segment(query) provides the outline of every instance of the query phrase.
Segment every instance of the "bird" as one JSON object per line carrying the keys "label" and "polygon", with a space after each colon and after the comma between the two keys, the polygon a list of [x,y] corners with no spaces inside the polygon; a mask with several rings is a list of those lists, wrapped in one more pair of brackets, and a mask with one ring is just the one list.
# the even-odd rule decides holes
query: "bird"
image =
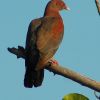
{"label": "bird", "polygon": [[25,55],[25,69],[26,67],[24,78],[24,86],[27,88],[37,87],[41,86],[44,78],[44,71],[45,65],[50,61],[54,62],[53,61],[52,59],[57,50],[58,49],[61,42],[63,38],[64,28],[64,24],[62,18],[60,14],[60,11],[66,9],[64,10],[69,10],[69,7],[65,4],[63,0],[50,0],[47,4],[45,9],[43,17],[38,18],[31,21],[29,25],[26,38]]}

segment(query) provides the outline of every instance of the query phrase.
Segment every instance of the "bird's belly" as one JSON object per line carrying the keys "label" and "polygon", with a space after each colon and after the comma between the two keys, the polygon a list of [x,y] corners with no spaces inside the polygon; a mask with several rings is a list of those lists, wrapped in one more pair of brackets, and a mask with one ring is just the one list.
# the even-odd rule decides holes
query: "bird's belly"
{"label": "bird's belly", "polygon": [[45,53],[53,50],[58,48],[62,40],[63,36],[62,34],[60,37],[55,37],[52,35],[48,38],[44,38],[43,40],[39,41],[38,42],[38,48],[40,52]]}
{"label": "bird's belly", "polygon": [[39,62],[37,66],[38,69],[41,64],[42,66],[42,67],[53,57],[57,50],[61,42],[63,37],[63,32],[61,29],[62,32],[58,31],[60,32],[55,32],[54,30],[50,32],[48,32],[44,35],[42,35],[38,38],[37,45],[38,49],[40,53],[40,58]]}

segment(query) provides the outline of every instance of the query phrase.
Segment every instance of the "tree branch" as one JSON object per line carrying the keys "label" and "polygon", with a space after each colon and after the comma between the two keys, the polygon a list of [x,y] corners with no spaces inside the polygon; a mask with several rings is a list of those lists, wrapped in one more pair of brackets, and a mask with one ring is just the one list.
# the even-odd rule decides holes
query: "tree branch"
{"label": "tree branch", "polygon": [[[54,73],[55,74],[57,74],[65,77],[66,78],[70,79],[82,85],[92,89],[96,91],[100,92],[100,82],[96,82],[96,81],[82,75],[67,68],[65,68],[61,66],[56,64],[51,64],[50,66],[50,63],[47,63],[46,67],[47,65],[46,69]],[[11,48],[8,48],[8,51],[16,55],[18,57],[16,58],[21,58],[25,59],[25,51],[23,47],[19,46],[18,45],[18,49],[14,48],[15,47]]]}
{"label": "tree branch", "polygon": [[99,0],[95,0],[95,1],[97,8],[99,14],[100,16],[100,5]]}

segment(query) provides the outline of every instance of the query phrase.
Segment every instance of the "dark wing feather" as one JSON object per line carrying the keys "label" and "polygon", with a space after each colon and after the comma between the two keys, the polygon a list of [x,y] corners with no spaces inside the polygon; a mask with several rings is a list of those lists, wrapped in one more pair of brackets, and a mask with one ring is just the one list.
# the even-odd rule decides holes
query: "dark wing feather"
{"label": "dark wing feather", "polygon": [[25,61],[26,71],[24,81],[24,86],[30,88],[34,85],[36,87],[41,85],[43,80],[44,74],[44,70],[40,70],[36,71],[35,69],[36,65],[38,62],[39,56],[39,52],[36,45],[37,33],[37,31],[41,23],[41,19],[38,19],[34,20],[30,23],[27,34],[26,43],[26,49],[25,47],[26,51],[26,56]]}

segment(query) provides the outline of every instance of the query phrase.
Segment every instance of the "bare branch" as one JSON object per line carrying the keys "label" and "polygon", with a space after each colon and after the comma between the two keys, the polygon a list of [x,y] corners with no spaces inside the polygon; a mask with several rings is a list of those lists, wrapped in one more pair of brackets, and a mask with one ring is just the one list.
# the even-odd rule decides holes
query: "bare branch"
{"label": "bare branch", "polygon": [[45,68],[59,75],[63,76],[72,80],[82,85],[92,89],[96,91],[100,92],[100,82],[96,82],[96,81],[82,75],[71,70],[67,68],[65,68],[59,65],[60,66],[56,65],[53,65],[51,66],[47,68]]}
{"label": "bare branch", "polygon": [[[100,92],[100,82],[96,82],[96,81],[82,75],[80,75],[80,74],[73,71],[67,68],[65,68],[57,64],[54,64],[50,65],[50,63],[49,63],[45,66],[47,66],[46,69],[54,73],[55,74],[57,74],[65,77],[66,78],[70,79],[82,85],[92,89],[96,91]],[[14,48],[8,48],[8,52],[9,51],[14,54],[19,58],[23,58],[24,60],[25,56],[25,51],[23,47],[19,46],[18,49]],[[48,66],[49,64],[50,66]]]}
{"label": "bare branch", "polygon": [[99,0],[95,0],[96,5],[98,10],[99,16],[100,14],[100,5]]}

